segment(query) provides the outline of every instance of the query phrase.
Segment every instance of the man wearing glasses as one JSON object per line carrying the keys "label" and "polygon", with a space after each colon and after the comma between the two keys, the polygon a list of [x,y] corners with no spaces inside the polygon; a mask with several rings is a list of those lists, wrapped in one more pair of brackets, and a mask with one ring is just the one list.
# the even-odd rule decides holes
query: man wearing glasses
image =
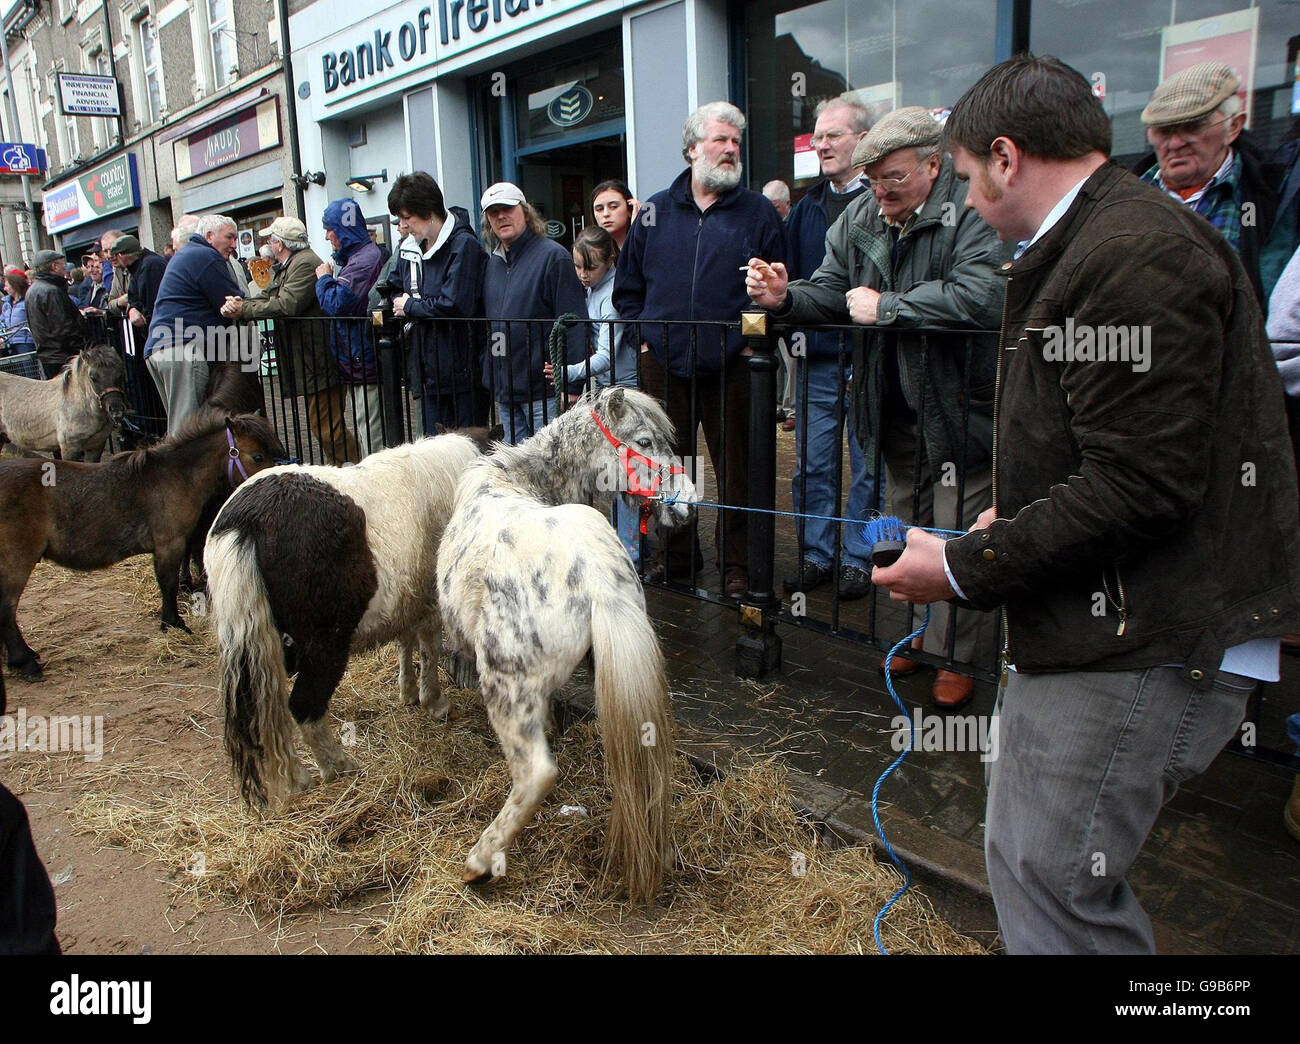
{"label": "man wearing glasses", "polygon": [[[811,323],[856,323],[876,330],[853,350],[853,408],[855,428],[868,468],[881,450],[885,462],[889,512],[917,525],[966,530],[991,503],[992,410],[996,363],[996,336],[976,338],[969,348],[966,335],[914,334],[921,327],[998,328],[1005,286],[996,269],[1012,255],[978,214],[965,206],[967,185],[955,176],[951,159],[940,147],[942,128],[926,109],[914,106],[896,110],[880,120],[852,152],[851,165],[865,168],[871,192],[854,200],[827,233],[824,259],[810,278],[789,283],[785,265],[751,265],[746,283],[751,298],[778,318]],[[947,604],[936,604],[920,649],[944,657],[955,622],[955,660],[991,659],[991,641],[981,643],[986,625],[983,615],[965,610],[953,617]],[[960,708],[972,698],[971,679],[940,670],[932,688],[932,700],[942,711]],[[894,675],[920,670],[919,665],[897,657]]]}
{"label": "man wearing glasses", "polygon": [[1244,128],[1246,117],[1239,98],[1240,80],[1226,63],[1207,61],[1191,66],[1161,82],[1141,115],[1156,156],[1154,166],[1146,159],[1136,173],[1197,212],[1219,230],[1239,255],[1262,304],[1266,300],[1260,276],[1260,247],[1266,241],[1276,215],[1279,170],[1267,162]]}

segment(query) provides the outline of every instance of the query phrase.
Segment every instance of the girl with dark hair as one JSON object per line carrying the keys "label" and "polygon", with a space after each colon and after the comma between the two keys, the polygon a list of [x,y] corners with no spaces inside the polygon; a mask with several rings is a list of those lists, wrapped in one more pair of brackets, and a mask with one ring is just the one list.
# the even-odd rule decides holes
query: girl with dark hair
{"label": "girl with dark hair", "polygon": [[591,203],[596,223],[612,237],[618,248],[622,249],[638,204],[627,185],[621,180],[613,179],[599,183],[593,191]]}

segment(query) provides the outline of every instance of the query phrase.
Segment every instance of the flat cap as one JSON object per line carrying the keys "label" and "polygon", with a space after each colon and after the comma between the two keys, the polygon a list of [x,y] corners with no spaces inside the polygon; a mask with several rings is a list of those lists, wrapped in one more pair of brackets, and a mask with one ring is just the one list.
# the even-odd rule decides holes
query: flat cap
{"label": "flat cap", "polygon": [[1207,61],[1192,66],[1165,79],[1153,93],[1149,102],[1141,114],[1141,121],[1148,126],[1167,126],[1194,120],[1211,113],[1240,90],[1240,79],[1225,62]]}
{"label": "flat cap", "polygon": [[58,261],[65,260],[64,255],[56,251],[45,249],[36,252],[32,260],[32,270],[38,272],[48,271],[51,265]]}
{"label": "flat cap", "polygon": [[856,146],[851,161],[854,166],[868,165],[876,162],[897,149],[913,147],[927,147],[937,145],[942,139],[943,127],[927,109],[919,106],[909,106],[892,111],[880,119]]}
{"label": "flat cap", "polygon": [[110,250],[110,256],[114,256],[136,254],[142,253],[142,247],[137,237],[129,234],[120,236],[113,244]]}
{"label": "flat cap", "polygon": [[295,218],[283,216],[274,220],[271,225],[258,231],[259,236],[274,236],[285,243],[306,245],[308,241],[308,235],[305,223]]}

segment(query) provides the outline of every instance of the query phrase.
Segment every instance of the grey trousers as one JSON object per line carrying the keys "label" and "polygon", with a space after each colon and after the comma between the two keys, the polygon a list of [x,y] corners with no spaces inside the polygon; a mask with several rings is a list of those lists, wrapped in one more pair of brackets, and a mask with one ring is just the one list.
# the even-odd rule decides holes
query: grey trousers
{"label": "grey trousers", "polygon": [[202,405],[209,372],[208,364],[192,350],[183,345],[154,351],[147,359],[147,368],[157,388],[166,410],[168,435],[173,434],[184,420]]}
{"label": "grey trousers", "polygon": [[[934,477],[924,451],[921,455],[919,485],[917,474],[917,437],[915,424],[893,423],[885,429],[883,439],[883,460],[886,472],[886,493],[889,513],[907,522],[923,526],[965,531],[973,525],[982,511],[992,506],[991,467],[967,470],[960,512],[955,468],[944,468],[940,476]],[[925,653],[946,657],[951,632],[955,629],[954,660],[992,666],[996,653],[996,614],[957,609],[945,602],[931,604],[931,619],[922,639]],[[875,466],[874,461],[866,461],[869,469]],[[915,496],[919,491],[919,507]]]}
{"label": "grey trousers", "polygon": [[379,386],[376,382],[358,385],[352,384],[345,385],[347,400],[346,414],[353,422],[362,457],[384,449],[382,412]]}
{"label": "grey trousers", "polygon": [[1241,724],[1254,681],[1221,671],[1211,688],[1198,692],[1176,667],[1155,667],[1143,670],[1028,675],[1013,671],[999,696],[998,757],[990,765],[985,832],[986,863],[1002,937],[1008,953],[1063,954],[1086,953],[1155,953],[1151,923],[1125,879],[1160,811],[1182,782],[1205,770]]}

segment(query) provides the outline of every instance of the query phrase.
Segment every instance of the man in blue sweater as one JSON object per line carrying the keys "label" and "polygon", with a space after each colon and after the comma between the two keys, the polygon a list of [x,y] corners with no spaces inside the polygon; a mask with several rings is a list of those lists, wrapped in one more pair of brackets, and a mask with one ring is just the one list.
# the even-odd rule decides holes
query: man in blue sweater
{"label": "man in blue sweater", "polygon": [[[724,504],[747,505],[748,373],[740,357],[745,344],[737,326],[725,331],[713,325],[663,327],[661,320],[692,320],[735,323],[749,305],[744,269],[752,256],[783,263],[787,254],[780,216],[765,197],[741,186],[740,145],[746,117],[728,102],[711,102],[695,110],[683,127],[683,155],[689,165],[668,189],[651,196],[634,220],[619,258],[612,301],[623,320],[640,320],[642,388],[663,401],[677,432],[676,454],[694,459],[696,442],[692,418],[702,424]],[[740,598],[748,587],[745,513],[719,510],[717,532],[718,565],[726,596]],[[647,573],[648,579],[688,580],[702,561],[695,531],[668,536],[664,561]]]}
{"label": "man in blue sweater", "polygon": [[166,267],[158,292],[144,349],[148,369],[165,403],[169,435],[203,402],[210,361],[228,361],[229,347],[240,335],[220,313],[227,297],[242,297],[227,264],[237,245],[237,228],[231,217],[205,214],[199,222],[197,231]]}
{"label": "man in blue sweater", "polygon": [[[795,511],[807,515],[838,516],[841,510],[836,498],[845,423],[851,415],[851,403],[844,391],[852,372],[853,339],[830,332],[812,332],[806,335],[806,354],[798,363],[807,371],[795,381],[797,430],[792,496]],[[844,213],[851,202],[869,191],[859,168],[852,163],[854,149],[870,128],[870,113],[860,103],[844,98],[835,98],[818,104],[813,139],[823,176],[792,209],[786,227],[790,245],[788,269],[796,279],[810,279],[825,257],[827,231]],[[837,524],[810,517],[797,525],[801,555],[799,572],[783,581],[786,592],[810,591],[833,578]],[[845,527],[837,586],[841,600],[861,599],[870,591],[869,563],[870,547],[863,542],[860,526]],[[866,519],[878,505],[878,483],[849,424],[848,445],[850,464],[847,516]]]}

